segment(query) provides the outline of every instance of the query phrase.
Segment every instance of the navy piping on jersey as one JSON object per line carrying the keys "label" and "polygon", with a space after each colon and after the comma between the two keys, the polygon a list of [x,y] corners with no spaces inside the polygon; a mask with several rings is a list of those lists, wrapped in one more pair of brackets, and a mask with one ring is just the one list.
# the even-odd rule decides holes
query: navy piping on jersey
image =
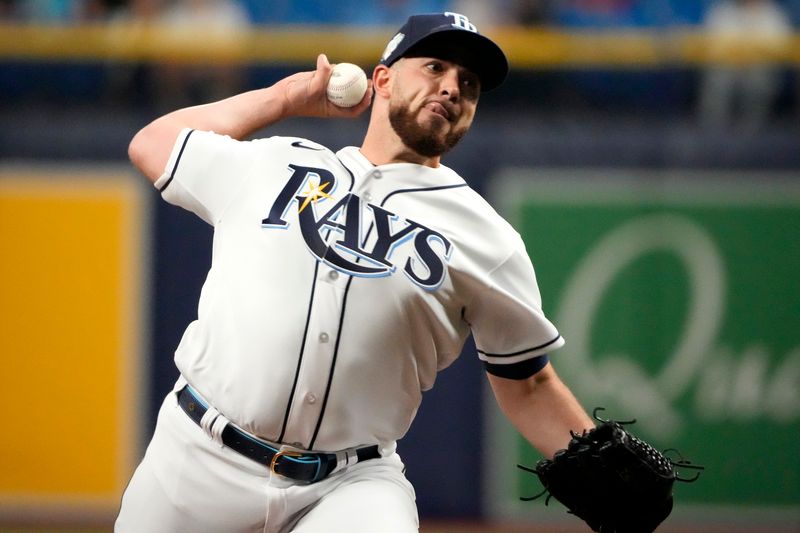
{"label": "navy piping on jersey", "polygon": [[315,266],[311,290],[308,307],[306,322],[300,348],[294,381],[290,392],[288,401],[280,434],[276,440],[279,443],[283,441],[294,396],[299,379],[300,370],[303,359],[310,323],[310,319],[313,306],[317,278],[319,266],[319,261],[315,261]]}
{"label": "navy piping on jersey", "polygon": [[[342,337],[346,304],[352,282],[354,278],[351,274],[345,288],[336,343],[327,385],[319,418],[311,441],[309,445],[308,449],[312,450],[322,424],[332,385],[334,371],[339,349],[340,341]],[[421,192],[442,190],[467,186],[466,182],[461,184],[440,186],[425,188],[399,189],[390,193],[381,202],[380,207],[384,207],[388,199],[395,194],[417,192]],[[374,225],[372,223],[363,242],[366,243]],[[360,262],[360,256],[356,261]]]}
{"label": "navy piping on jersey", "polygon": [[[281,444],[285,435],[293,401],[299,379],[300,371],[307,339],[307,336],[310,324],[310,319],[313,306],[315,291],[320,261],[316,260],[312,284],[312,288],[308,306],[307,318],[304,330],[300,352],[296,369],[296,373],[289,397],[280,434],[276,441]],[[347,171],[350,177],[350,186],[347,192],[351,192],[355,183],[354,175],[343,163],[342,165]],[[309,448],[313,445],[313,439]],[[327,230],[329,235],[331,230]]]}
{"label": "navy piping on jersey", "polygon": [[162,192],[168,187],[174,178],[177,168],[181,158],[190,136],[194,133],[195,129],[191,129],[187,134],[183,142],[180,150],[172,170],[170,173],[170,176],[167,181],[159,191]]}
{"label": "navy piping on jersey", "polygon": [[492,353],[486,352],[480,349],[477,349],[477,352],[486,356],[493,357],[510,357],[523,354],[534,351],[542,349],[556,342],[561,338],[560,334],[553,339],[547,342],[537,346],[515,352],[509,353]]}
{"label": "navy piping on jersey", "polygon": [[314,444],[320,429],[330,394],[340,344],[344,322],[346,305],[350,287],[354,278],[351,275],[345,288],[336,341],[327,384],[323,402],[319,418],[308,449],[313,449]]}
{"label": "navy piping on jersey", "polygon": [[[345,311],[350,288],[353,278],[351,274],[344,291],[336,341],[327,383],[320,414],[310,443],[308,449],[312,450],[321,426],[322,421],[326,410],[332,384],[335,367],[338,355],[344,321]],[[355,185],[355,179],[353,173],[342,162],[342,166],[347,170],[351,177],[351,185],[347,192],[350,193]]]}
{"label": "navy piping on jersey", "polygon": [[468,183],[462,183],[458,184],[446,185],[439,186],[418,188],[404,189],[400,189],[392,192],[387,195],[383,200],[380,205],[380,207],[384,207],[387,202],[389,198],[396,194],[408,193],[415,192],[424,192],[442,190],[455,188],[466,187]]}
{"label": "navy piping on jersey", "polygon": [[350,177],[350,186],[348,190],[348,193],[352,192],[353,188],[355,184],[355,180],[353,172],[339,159],[339,161],[341,165],[348,173]]}
{"label": "navy piping on jersey", "polygon": [[[466,183],[449,185],[424,188],[402,189],[391,192],[384,198],[379,207],[384,207],[388,199],[395,194],[414,192],[423,192],[457,188],[467,186]],[[371,222],[363,240],[362,246],[365,246],[374,227],[374,222]]]}

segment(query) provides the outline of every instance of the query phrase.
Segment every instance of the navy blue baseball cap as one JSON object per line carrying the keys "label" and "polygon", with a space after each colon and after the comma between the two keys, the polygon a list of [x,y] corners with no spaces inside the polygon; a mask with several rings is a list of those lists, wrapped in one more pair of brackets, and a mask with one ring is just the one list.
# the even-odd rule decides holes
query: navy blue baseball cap
{"label": "navy blue baseball cap", "polygon": [[475,72],[481,81],[481,91],[487,91],[497,87],[505,80],[509,70],[507,58],[501,48],[489,38],[480,34],[475,26],[463,15],[446,11],[445,13],[412,15],[389,42],[382,55],[380,63],[389,67],[401,57],[434,57],[447,60],[452,60]]}

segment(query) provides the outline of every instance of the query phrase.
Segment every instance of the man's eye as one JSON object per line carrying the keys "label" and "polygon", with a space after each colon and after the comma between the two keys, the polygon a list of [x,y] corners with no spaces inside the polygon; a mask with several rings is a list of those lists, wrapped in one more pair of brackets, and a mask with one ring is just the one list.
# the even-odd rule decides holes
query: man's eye
{"label": "man's eye", "polygon": [[426,65],[429,70],[437,72],[441,71],[442,69],[441,63],[435,62],[431,62],[433,63],[429,63]]}

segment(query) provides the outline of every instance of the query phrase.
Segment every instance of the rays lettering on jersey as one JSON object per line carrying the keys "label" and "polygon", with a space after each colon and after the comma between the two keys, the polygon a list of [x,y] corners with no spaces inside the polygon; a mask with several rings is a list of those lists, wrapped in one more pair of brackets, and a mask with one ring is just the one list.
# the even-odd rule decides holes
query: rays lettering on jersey
{"label": "rays lettering on jersey", "polygon": [[[367,203],[354,193],[348,193],[334,203],[332,194],[336,188],[336,179],[333,173],[325,169],[295,165],[288,165],[293,173],[271,207],[268,217],[262,220],[262,228],[285,229],[290,225],[287,219],[291,207],[296,204],[301,233],[307,246],[313,255],[335,269],[354,276],[367,277],[378,277],[392,275],[397,267],[390,261],[394,251],[406,243],[413,247],[414,255],[410,254],[403,267],[404,274],[414,283],[427,290],[435,290],[440,286],[446,275],[446,264],[452,249],[451,242],[440,233],[412,220],[405,219],[379,206]],[[330,200],[328,209],[317,216],[317,204],[325,200]],[[341,238],[329,240],[330,232],[337,232]],[[367,239],[372,241],[371,249],[366,248]]]}

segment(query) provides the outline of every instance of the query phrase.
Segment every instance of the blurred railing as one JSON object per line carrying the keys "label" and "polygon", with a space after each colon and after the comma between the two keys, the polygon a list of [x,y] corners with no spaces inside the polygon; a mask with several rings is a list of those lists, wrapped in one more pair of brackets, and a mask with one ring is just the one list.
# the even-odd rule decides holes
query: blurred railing
{"label": "blurred railing", "polygon": [[[76,26],[0,25],[0,60],[127,61],[170,61],[194,63],[312,63],[317,53],[324,51],[335,62],[347,61],[367,65],[374,64],[394,28],[374,27],[287,26],[254,28],[232,33],[200,28],[176,29],[171,27],[118,24]],[[787,38],[753,35],[712,35],[691,27],[648,31],[625,30],[605,31],[568,31],[552,28],[531,29],[508,27],[487,32],[506,50],[513,68],[576,68],[589,67],[642,68],[678,65],[777,63],[800,67],[800,33]]]}

